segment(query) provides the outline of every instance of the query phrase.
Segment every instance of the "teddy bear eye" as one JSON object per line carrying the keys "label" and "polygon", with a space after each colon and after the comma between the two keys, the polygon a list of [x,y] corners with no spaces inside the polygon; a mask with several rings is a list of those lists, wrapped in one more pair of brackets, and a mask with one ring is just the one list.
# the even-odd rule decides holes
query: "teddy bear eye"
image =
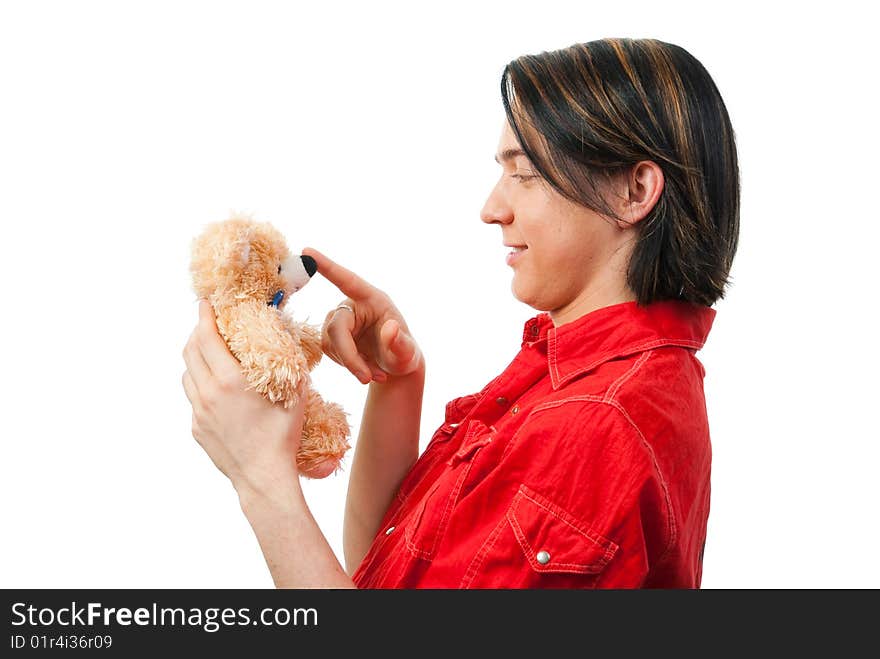
{"label": "teddy bear eye", "polygon": [[281,270],[282,268],[280,264],[277,271],[279,275],[281,272]]}

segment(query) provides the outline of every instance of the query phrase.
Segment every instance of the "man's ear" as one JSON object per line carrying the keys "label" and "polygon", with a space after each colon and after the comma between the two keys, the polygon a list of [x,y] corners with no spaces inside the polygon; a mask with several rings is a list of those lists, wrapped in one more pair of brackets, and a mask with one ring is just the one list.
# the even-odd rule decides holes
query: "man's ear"
{"label": "man's ear", "polygon": [[626,222],[617,221],[620,228],[627,228],[633,226],[648,216],[658,202],[665,185],[665,179],[661,168],[652,161],[645,160],[637,163],[623,176],[617,179],[618,191],[619,211]]}

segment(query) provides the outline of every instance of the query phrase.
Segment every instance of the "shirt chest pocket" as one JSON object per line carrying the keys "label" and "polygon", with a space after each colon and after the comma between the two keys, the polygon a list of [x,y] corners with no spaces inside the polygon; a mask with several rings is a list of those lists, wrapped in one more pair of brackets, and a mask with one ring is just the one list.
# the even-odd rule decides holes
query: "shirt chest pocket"
{"label": "shirt chest pocket", "polygon": [[405,522],[405,535],[407,548],[415,556],[421,559],[430,561],[434,556],[447,528],[475,460],[480,451],[493,440],[494,429],[485,425],[482,421],[474,419],[467,422],[462,441],[459,447],[453,452],[447,453],[442,463],[443,467],[439,472],[434,482],[414,509],[410,519]]}
{"label": "shirt chest pocket", "polygon": [[586,588],[593,587],[598,576],[618,550],[618,545],[594,531],[586,524],[547,498],[523,484],[518,489],[505,515],[473,561],[461,585],[465,588]]}

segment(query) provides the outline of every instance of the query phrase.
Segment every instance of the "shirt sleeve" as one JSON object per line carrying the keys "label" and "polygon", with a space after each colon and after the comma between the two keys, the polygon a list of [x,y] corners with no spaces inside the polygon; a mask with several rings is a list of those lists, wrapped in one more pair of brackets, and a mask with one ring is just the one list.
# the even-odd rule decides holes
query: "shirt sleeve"
{"label": "shirt sleeve", "polygon": [[643,584],[653,564],[663,555],[671,539],[669,500],[650,445],[622,409],[613,403],[577,399],[534,411],[515,437],[510,457],[512,471],[521,475],[507,517],[513,532],[507,536],[512,546],[502,549],[512,555],[520,551],[531,571],[526,582],[528,587],[636,588]]}

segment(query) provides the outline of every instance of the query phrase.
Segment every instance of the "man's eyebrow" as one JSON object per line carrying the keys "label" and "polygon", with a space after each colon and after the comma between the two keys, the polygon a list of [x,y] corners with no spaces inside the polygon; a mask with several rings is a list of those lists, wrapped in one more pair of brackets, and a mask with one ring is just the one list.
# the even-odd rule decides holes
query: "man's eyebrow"
{"label": "man's eyebrow", "polygon": [[514,148],[509,148],[511,149],[506,149],[499,154],[495,156],[495,161],[500,164],[502,160],[506,162],[520,155],[524,156],[526,155],[522,149]]}

